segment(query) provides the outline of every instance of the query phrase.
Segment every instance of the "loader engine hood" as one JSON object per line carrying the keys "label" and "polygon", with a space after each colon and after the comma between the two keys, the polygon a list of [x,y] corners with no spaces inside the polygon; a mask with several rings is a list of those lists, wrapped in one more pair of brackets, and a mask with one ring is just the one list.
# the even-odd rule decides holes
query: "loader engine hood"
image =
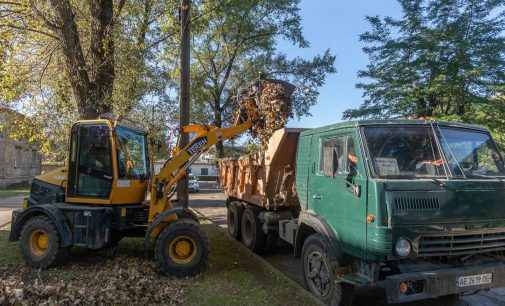
{"label": "loader engine hood", "polygon": [[65,196],[65,185],[67,178],[67,172],[66,167],[61,167],[38,176],[34,178],[31,184],[30,192],[28,200],[28,206],[61,202],[64,202]]}

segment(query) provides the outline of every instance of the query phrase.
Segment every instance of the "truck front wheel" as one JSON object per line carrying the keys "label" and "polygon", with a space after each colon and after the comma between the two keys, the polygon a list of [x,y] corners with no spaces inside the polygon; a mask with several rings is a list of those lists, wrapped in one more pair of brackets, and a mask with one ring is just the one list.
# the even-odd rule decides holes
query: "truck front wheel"
{"label": "truck front wheel", "polygon": [[53,223],[46,217],[42,216],[30,218],[24,225],[20,237],[20,247],[23,258],[28,265],[34,268],[40,268],[44,269],[66,258],[68,254],[68,248],[61,248],[60,243],[61,239],[57,230]]}
{"label": "truck front wheel", "polygon": [[246,208],[243,213],[241,223],[241,235],[242,241],[245,246],[251,250],[256,253],[262,253],[265,249],[265,244],[266,236],[262,229],[261,223],[254,210],[250,208]]}
{"label": "truck front wheel", "polygon": [[155,252],[155,258],[159,271],[166,275],[172,275],[178,277],[194,276],[202,272],[206,269],[208,263],[209,245],[208,237],[200,228],[196,221],[189,219],[179,219],[163,229],[156,241]]}
{"label": "truck front wheel", "polygon": [[352,305],[353,287],[347,284],[340,283],[338,284],[335,283],[335,270],[339,265],[337,259],[332,259],[328,251],[329,247],[326,240],[321,234],[313,234],[306,239],[303,246],[302,252],[303,274],[306,288],[320,300],[327,305],[345,306]]}

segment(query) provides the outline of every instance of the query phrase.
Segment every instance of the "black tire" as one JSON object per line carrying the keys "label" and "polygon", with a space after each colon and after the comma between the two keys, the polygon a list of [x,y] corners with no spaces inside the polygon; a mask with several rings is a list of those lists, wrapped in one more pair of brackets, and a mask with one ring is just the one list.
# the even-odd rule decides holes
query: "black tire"
{"label": "black tire", "polygon": [[254,210],[250,208],[246,208],[242,214],[241,227],[241,234],[242,242],[245,246],[251,250],[256,253],[261,253],[265,251],[265,246],[266,236],[262,229],[261,224]]}
{"label": "black tire", "polygon": [[320,234],[313,234],[305,240],[302,251],[302,266],[303,276],[306,288],[317,298],[325,304],[335,306],[348,306],[352,304],[354,289],[351,285],[342,283],[338,284],[335,283],[335,272],[339,265],[338,260],[330,254],[327,240]]}
{"label": "black tire", "polygon": [[[209,241],[207,235],[201,230],[197,222],[191,219],[179,219],[162,230],[156,241],[155,252],[155,260],[158,266],[158,269],[162,274],[180,277],[194,276],[204,271],[208,267]],[[189,254],[185,257],[181,257],[177,258],[178,254],[174,249],[180,241],[189,246]]]}
{"label": "black tire", "polygon": [[227,223],[228,233],[234,238],[238,240],[240,240],[241,236],[241,222],[243,210],[243,207],[235,202],[231,202],[227,207]]}
{"label": "black tire", "polygon": [[[20,237],[20,250],[25,261],[30,267],[44,269],[54,265],[62,263],[68,256],[69,252],[69,248],[61,248],[61,238],[54,224],[45,216],[38,216],[27,220],[22,229]],[[44,248],[37,244],[38,239],[35,238],[36,235],[44,235],[47,239],[46,247]]]}

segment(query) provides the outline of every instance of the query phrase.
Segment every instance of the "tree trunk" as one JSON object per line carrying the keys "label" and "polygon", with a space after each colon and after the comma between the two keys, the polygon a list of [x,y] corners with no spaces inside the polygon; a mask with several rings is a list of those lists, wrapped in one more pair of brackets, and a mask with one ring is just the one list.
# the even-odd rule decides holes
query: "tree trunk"
{"label": "tree trunk", "polygon": [[55,31],[59,36],[62,46],[62,51],[65,58],[66,71],[76,100],[80,117],[84,119],[93,119],[102,114],[112,111],[112,94],[114,79],[114,53],[113,30],[113,0],[90,0],[91,26],[91,35],[90,52],[91,62],[88,66],[84,57],[80,38],[72,7],[69,0],[51,0],[51,5],[59,20],[59,25]]}
{"label": "tree trunk", "polygon": [[[217,127],[221,128],[222,126],[222,111],[220,103],[220,101],[215,101],[214,104],[214,125]],[[217,158],[223,158],[224,156],[224,145],[222,141],[216,142],[216,146]]]}
{"label": "tree trunk", "polygon": [[98,114],[104,114],[112,111],[112,100],[113,86],[115,74],[114,67],[114,51],[113,28],[113,0],[90,0],[91,30],[91,39],[90,50],[91,58],[90,77],[92,81],[92,85],[90,89],[90,94],[93,98]]}

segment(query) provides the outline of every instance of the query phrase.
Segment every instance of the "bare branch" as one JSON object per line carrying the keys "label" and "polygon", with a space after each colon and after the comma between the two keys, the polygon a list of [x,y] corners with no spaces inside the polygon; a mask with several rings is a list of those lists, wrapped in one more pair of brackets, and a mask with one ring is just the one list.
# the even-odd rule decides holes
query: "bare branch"
{"label": "bare branch", "polygon": [[0,27],[4,27],[16,29],[18,30],[32,32],[44,35],[48,37],[52,38],[56,40],[60,40],[58,39],[60,38],[50,33],[34,29],[30,28],[20,27],[15,25],[9,24],[0,24]]}
{"label": "bare branch", "polygon": [[42,80],[49,65],[50,65],[54,52],[58,49],[59,45],[54,48],[53,48],[48,57],[48,59],[40,75],[39,80],[39,87],[42,92]]}
{"label": "bare branch", "polygon": [[14,2],[4,1],[0,1],[0,4],[7,5],[11,5],[22,6],[22,4],[20,3]]}

